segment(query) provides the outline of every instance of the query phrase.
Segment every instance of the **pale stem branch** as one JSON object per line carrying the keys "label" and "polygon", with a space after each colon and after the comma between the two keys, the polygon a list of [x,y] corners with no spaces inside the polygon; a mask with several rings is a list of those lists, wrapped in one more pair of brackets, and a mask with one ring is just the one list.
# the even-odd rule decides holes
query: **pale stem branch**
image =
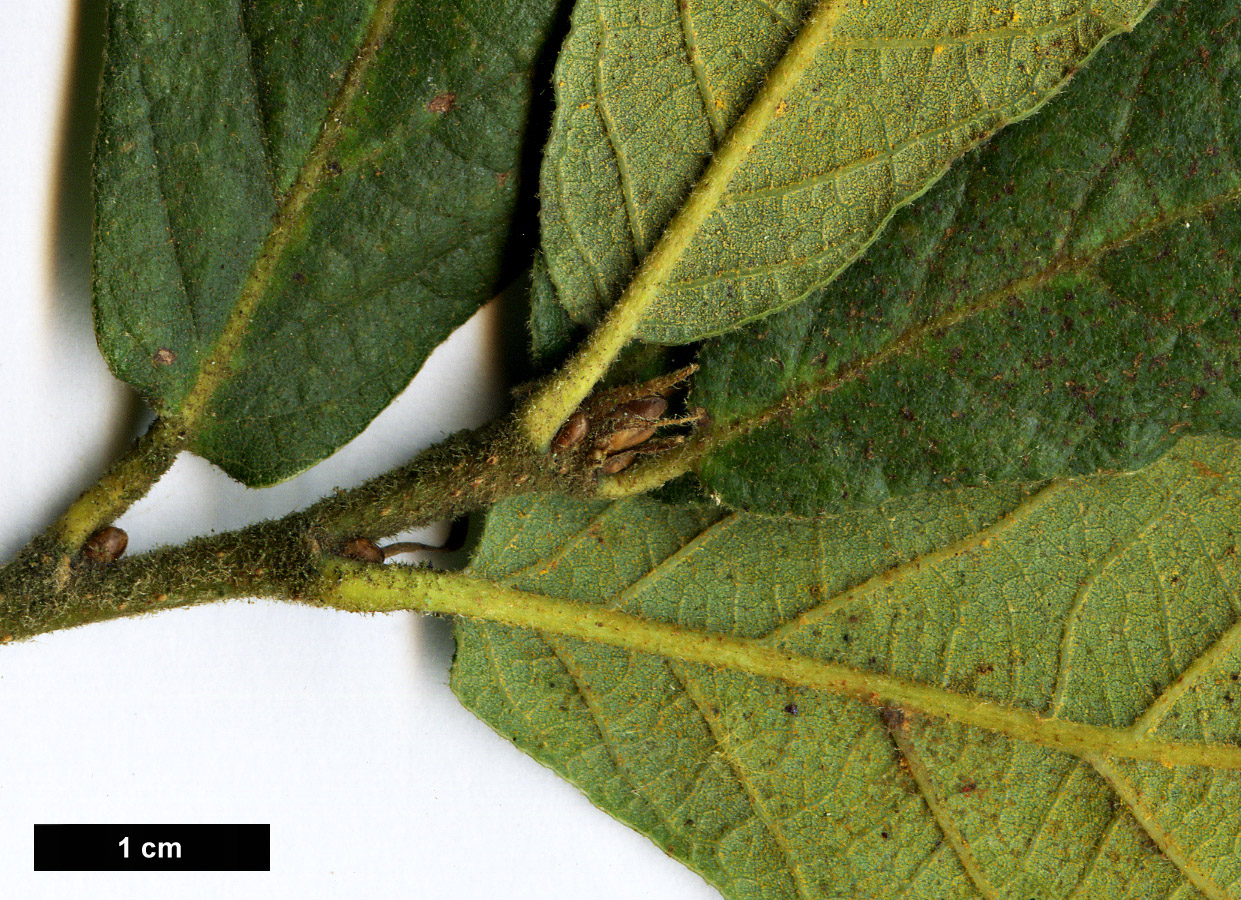
{"label": "pale stem branch", "polygon": [[131,505],[146,494],[171,465],[186,443],[185,432],[178,422],[162,418],[156,420],[127,453],[110,467],[100,479],[74,502],[49,530],[49,534],[65,554],[74,554],[95,531],[113,521]]}

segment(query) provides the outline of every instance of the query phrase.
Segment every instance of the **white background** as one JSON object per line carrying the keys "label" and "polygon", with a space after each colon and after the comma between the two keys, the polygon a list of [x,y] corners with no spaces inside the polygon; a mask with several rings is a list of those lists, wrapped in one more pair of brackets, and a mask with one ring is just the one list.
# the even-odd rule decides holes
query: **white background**
{"label": "white background", "polygon": [[[376,898],[719,898],[706,884],[643,838],[594,808],[574,789],[506,743],[458,705],[446,686],[452,639],[447,624],[403,615],[370,618],[253,601],[227,604],[79,628],[0,648],[0,882],[8,898]],[[76,8],[66,0],[6,0],[0,38],[0,173],[0,311],[0,557],[6,560],[46,525],[125,447],[145,415],[129,390],[110,376],[94,345],[89,313],[89,83],[74,97],[74,75],[95,72],[99,24],[97,0],[81,15],[85,65],[74,68]],[[286,513],[336,487],[358,484],[458,428],[479,424],[499,410],[506,385],[496,352],[501,331],[495,310],[483,310],[437,353],[409,390],[356,441],[305,476],[268,491],[246,491],[199,459],[182,458],[149,497],[123,517],[133,551]],[[248,822],[272,825],[271,873],[33,873],[31,824],[38,823]]]}

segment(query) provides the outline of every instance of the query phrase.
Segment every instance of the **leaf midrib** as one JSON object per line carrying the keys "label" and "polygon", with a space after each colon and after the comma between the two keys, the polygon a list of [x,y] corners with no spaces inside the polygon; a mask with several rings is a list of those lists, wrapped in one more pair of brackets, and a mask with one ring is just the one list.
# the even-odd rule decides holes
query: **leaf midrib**
{"label": "leaf midrib", "polygon": [[293,183],[285,194],[273,218],[273,225],[263,242],[239,291],[236,302],[210,352],[204,356],[192,386],[182,401],[177,417],[183,439],[188,443],[198,434],[215,394],[233,373],[232,362],[266,293],[285,252],[307,217],[310,200],[326,181],[329,157],[344,134],[346,116],[361,90],[363,81],[392,25],[399,0],[378,0],[371,14],[364,37],[349,64],[336,95],[328,108],[316,140],[304,159]]}
{"label": "leaf midrib", "polygon": [[521,414],[523,430],[535,446],[546,450],[555,432],[586,397],[622,349],[636,333],[644,317],[701,228],[726,195],[729,183],[749,156],[770,123],[778,116],[780,105],[810,67],[821,47],[829,40],[846,5],[846,0],[820,0],[803,22],[801,28],[741,116],[729,130],[707,166],[622,293],[587,342],[554,379],[536,393]]}
{"label": "leaf midrib", "polygon": [[1083,758],[1089,754],[1152,761],[1167,765],[1192,765],[1241,770],[1241,746],[1219,743],[1153,740],[1137,727],[1120,728],[1053,719],[991,701],[840,664],[813,659],[761,640],[681,627],[671,623],[648,620],[607,609],[523,591],[472,576],[438,573],[391,565],[380,571],[358,565],[324,562],[332,577],[320,600],[338,608],[371,612],[409,610],[447,614],[561,635],[669,659],[732,670],[826,692],[877,707],[895,707],[981,729]]}
{"label": "leaf midrib", "polygon": [[1179,207],[1145,222],[1087,254],[1075,255],[1062,254],[1054,258],[1041,270],[1011,281],[967,305],[947,312],[901,333],[882,349],[841,366],[829,377],[804,382],[780,398],[778,402],[756,413],[735,419],[712,432],[712,442],[717,443],[735,438],[799,409],[819,395],[833,392],[895,358],[914,352],[929,338],[966,323],[981,315],[999,308],[1019,294],[1038,289],[1058,276],[1092,270],[1108,255],[1149,234],[1165,229],[1178,220],[1201,217],[1222,207],[1241,201],[1241,187],[1202,203]]}

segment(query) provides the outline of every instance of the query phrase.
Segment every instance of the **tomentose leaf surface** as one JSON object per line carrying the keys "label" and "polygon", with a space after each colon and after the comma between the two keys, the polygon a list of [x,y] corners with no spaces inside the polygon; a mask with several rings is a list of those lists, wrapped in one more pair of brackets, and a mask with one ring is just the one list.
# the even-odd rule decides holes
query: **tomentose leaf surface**
{"label": "tomentose leaf surface", "polygon": [[867,255],[815,300],[706,346],[694,398],[710,410],[724,446],[698,463],[702,476],[730,504],[776,511],[818,512],[875,503],[904,493],[997,481],[1023,481],[1146,465],[1188,433],[1241,434],[1241,291],[1236,262],[1241,256],[1241,168],[1241,108],[1232,100],[1241,82],[1241,49],[1235,40],[1241,2],[1194,0],[1159,8],[1138,30],[1109,44],[1061,97],[954,168],[935,188],[901,213]]}
{"label": "tomentose leaf surface", "polygon": [[233,3],[220,0],[113,0],[110,13],[96,165],[95,309],[100,345],[117,375],[135,386],[163,416],[183,420],[193,448],[248,485],[277,482],[323,458],[356,435],[407,383],[436,345],[495,291],[516,194],[517,168],[529,104],[531,68],[553,21],[553,0],[399,2],[376,0]]}
{"label": "tomentose leaf surface", "polygon": [[661,627],[668,652],[658,655],[492,625],[460,624],[452,685],[464,702],[502,733],[580,786],[596,803],[647,834],[733,898],[1224,898],[1241,896],[1241,607],[1235,509],[1241,499],[1241,460],[1236,442],[1193,438],[1141,472],[1058,482],[1034,491],[1005,485],[916,496],[847,515],[808,521],[631,500],[609,505],[543,498],[505,503],[491,515],[473,573],[529,592],[628,613],[636,631]]}
{"label": "tomentose leaf surface", "polygon": [[[959,156],[985,136],[1036,108],[1111,34],[1139,21],[1151,0],[961,3],[915,0],[760,2],[581,0],[556,70],[557,111],[541,177],[543,249],[558,303],[578,322],[593,323],[617,298],[659,240],[683,244],[636,333],[648,342],[681,343],[721,332],[795,302],[832,279],[868,245],[895,209],[919,195]],[[550,318],[536,311],[536,325]]]}

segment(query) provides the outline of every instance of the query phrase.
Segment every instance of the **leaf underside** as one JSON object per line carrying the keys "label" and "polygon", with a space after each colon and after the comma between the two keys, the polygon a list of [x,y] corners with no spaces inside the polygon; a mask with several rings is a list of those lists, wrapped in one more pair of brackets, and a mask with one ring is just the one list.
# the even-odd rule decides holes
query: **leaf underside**
{"label": "leaf underside", "polygon": [[[292,4],[264,0],[116,0],[111,4],[96,164],[95,310],[99,343],[115,373],[136,387],[163,416],[178,416],[208,367],[224,367],[228,374],[194,429],[193,448],[248,485],[278,482],[323,458],[355,436],[408,382],[435,346],[496,290],[517,192],[518,166],[531,95],[530,70],[553,23],[553,0],[447,1],[396,4],[390,24],[374,33],[372,18],[382,25],[385,2],[314,0]],[[343,127],[295,216],[286,215],[291,190],[337,112]],[[217,354],[226,323],[244,291],[258,292],[241,341]],[[349,64],[372,50],[375,55],[352,102],[334,109]],[[265,273],[259,250],[275,228],[286,238]]]}
{"label": "leaf underside", "polygon": [[[835,276],[866,248],[896,208],[920,194],[959,156],[1002,125],[1027,115],[1050,96],[1107,36],[1138,21],[1150,6],[1150,0],[1047,2],[942,3],[938,0],[827,1],[816,4],[820,15],[837,17],[821,45],[690,244],[638,329],[640,339],[678,344],[725,331],[802,299]],[[812,2],[640,3],[633,0],[580,0],[556,70],[557,110],[542,172],[542,247],[555,291],[537,296],[560,305],[578,323],[592,324],[619,295],[816,5]],[[536,346],[547,340],[536,331],[556,318],[535,310]]]}
{"label": "leaf underside", "polygon": [[1235,40],[1241,2],[1194,0],[1160,7],[1138,30],[1109,44],[1061,97],[954,168],[934,189],[901,213],[866,256],[814,300],[705,346],[693,402],[703,404],[725,432],[774,416],[770,424],[726,444],[699,463],[701,477],[729,504],[771,511],[819,512],[880,502],[910,492],[993,481],[1024,481],[1146,465],[1185,434],[1241,434],[1241,289],[1236,262],[1241,258],[1241,105],[1241,46]]}
{"label": "leaf underside", "polygon": [[[519,589],[754,641],[788,658],[844,664],[865,689],[867,678],[896,678],[917,698],[899,708],[856,699],[787,681],[491,625],[460,623],[452,686],[465,704],[520,747],[574,782],[598,805],[641,831],[733,898],[1134,898],[1241,898],[1241,769],[1142,762],[1120,748],[1126,740],[1203,743],[1205,760],[1235,766],[1241,729],[1241,609],[1235,512],[1241,499],[1241,444],[1220,438],[1193,438],[1141,472],[1064,481],[1039,489],[1002,486],[935,492],[817,521],[632,500],[606,505],[546,497],[507,502],[491,513],[472,573]],[[1054,722],[1098,726],[1094,746],[1065,753],[1039,729],[974,726],[926,712],[938,696],[966,697]]]}

